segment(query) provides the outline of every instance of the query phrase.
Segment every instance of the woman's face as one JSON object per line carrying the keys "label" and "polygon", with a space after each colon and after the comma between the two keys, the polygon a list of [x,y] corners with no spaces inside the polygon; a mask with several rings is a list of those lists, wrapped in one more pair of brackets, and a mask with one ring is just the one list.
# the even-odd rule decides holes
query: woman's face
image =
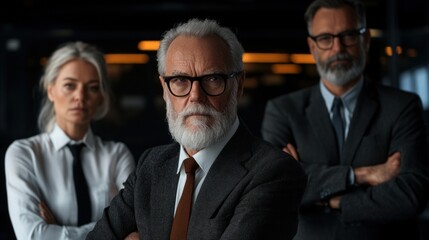
{"label": "woman's face", "polygon": [[84,127],[88,127],[94,114],[103,101],[103,96],[101,91],[100,80],[96,69],[93,65],[86,61],[81,59],[77,60],[73,60],[63,65],[60,70],[58,76],[52,84],[48,86],[48,95],[49,99],[54,105],[55,116],[57,124],[64,129],[67,125],[74,125]]}

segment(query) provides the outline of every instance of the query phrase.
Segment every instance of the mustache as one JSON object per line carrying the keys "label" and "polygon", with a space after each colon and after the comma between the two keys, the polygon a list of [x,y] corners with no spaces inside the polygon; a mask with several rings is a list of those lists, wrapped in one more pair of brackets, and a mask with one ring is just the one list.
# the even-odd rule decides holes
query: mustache
{"label": "mustache", "polygon": [[216,114],[217,112],[216,110],[209,106],[197,103],[190,105],[181,112],[179,113],[179,117],[185,117],[196,114],[203,115],[207,115],[211,116]]}
{"label": "mustache", "polygon": [[326,65],[329,66],[334,62],[337,61],[345,61],[343,60],[349,61],[353,61],[353,57],[350,55],[346,53],[342,53],[335,55],[327,59],[329,60],[326,61]]}

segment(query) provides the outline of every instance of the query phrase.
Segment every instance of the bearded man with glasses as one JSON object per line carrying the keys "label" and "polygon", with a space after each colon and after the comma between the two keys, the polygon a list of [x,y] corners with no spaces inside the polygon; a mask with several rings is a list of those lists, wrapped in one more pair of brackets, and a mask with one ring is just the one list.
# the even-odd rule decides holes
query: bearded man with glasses
{"label": "bearded man with glasses", "polygon": [[298,231],[295,239],[316,239],[320,240],[345,239],[419,239],[418,216],[424,209],[428,201],[429,186],[428,161],[426,131],[421,100],[417,95],[379,84],[364,76],[364,70],[370,43],[370,33],[367,29],[364,5],[358,0],[315,0],[310,4],[305,14],[309,34],[307,41],[310,51],[314,57],[321,82],[312,87],[271,99],[266,106],[262,127],[262,137],[292,155],[302,164],[309,178],[308,185],[301,204]]}
{"label": "bearded man with glasses", "polygon": [[243,92],[244,77],[242,57],[244,50],[232,31],[213,20],[191,19],[167,31],[164,35],[157,54],[159,79],[163,89],[163,97],[166,103],[167,117],[170,132],[175,142],[171,144],[147,149],[139,159],[137,169],[127,180],[124,188],[105,211],[103,217],[89,234],[87,239],[121,239],[131,234],[135,237],[148,240],[168,239],[172,240],[235,239],[255,240],[266,239],[292,239],[297,230],[299,205],[304,192],[307,178],[301,166],[288,154],[268,143],[252,135],[245,126],[244,120],[237,116],[237,104]]}

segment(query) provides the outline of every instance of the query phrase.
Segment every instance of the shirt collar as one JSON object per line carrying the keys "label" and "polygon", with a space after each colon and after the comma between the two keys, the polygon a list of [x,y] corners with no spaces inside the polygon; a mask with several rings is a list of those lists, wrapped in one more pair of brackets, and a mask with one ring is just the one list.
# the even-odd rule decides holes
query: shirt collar
{"label": "shirt collar", "polygon": [[[353,113],[356,106],[358,97],[363,87],[363,77],[361,77],[353,87],[343,95],[339,97],[341,98],[345,108],[351,113]],[[324,82],[320,81],[320,87],[322,95],[325,101],[326,106],[329,111],[331,111],[333,102],[335,97],[326,87],[323,83]]]}
{"label": "shirt collar", "polygon": [[[193,157],[196,161],[203,172],[207,174],[210,168],[224,147],[227,143],[232,137],[235,133],[238,128],[239,124],[238,118],[236,118],[232,126],[223,137],[219,139],[216,143],[203,149],[196,153]],[[178,166],[177,173],[179,173],[184,160],[189,157],[185,150],[181,144],[180,149],[179,162]]]}
{"label": "shirt collar", "polygon": [[83,139],[79,141],[75,141],[69,138],[63,130],[56,124],[55,123],[53,130],[49,134],[49,136],[51,140],[56,151],[60,150],[61,149],[65,146],[70,143],[74,144],[79,143],[84,143],[87,148],[92,149],[95,147],[94,140],[94,136],[92,131],[90,127],[88,131],[85,135]]}

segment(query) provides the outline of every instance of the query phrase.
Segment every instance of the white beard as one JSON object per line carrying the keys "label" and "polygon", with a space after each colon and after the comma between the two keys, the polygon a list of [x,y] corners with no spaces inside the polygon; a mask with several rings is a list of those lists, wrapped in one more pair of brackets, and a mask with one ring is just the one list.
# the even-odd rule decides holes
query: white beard
{"label": "white beard", "polygon": [[[236,117],[237,109],[237,99],[235,95],[231,94],[227,105],[223,111],[219,112],[210,106],[204,105],[199,103],[195,103],[189,106],[179,113],[174,111],[169,94],[166,98],[166,102],[167,118],[170,132],[174,140],[185,147],[186,149],[190,149],[198,151],[211,145],[218,141],[222,137],[225,135],[232,125]],[[190,116],[193,114],[205,115],[207,116]],[[230,92],[235,93],[235,90]]]}

